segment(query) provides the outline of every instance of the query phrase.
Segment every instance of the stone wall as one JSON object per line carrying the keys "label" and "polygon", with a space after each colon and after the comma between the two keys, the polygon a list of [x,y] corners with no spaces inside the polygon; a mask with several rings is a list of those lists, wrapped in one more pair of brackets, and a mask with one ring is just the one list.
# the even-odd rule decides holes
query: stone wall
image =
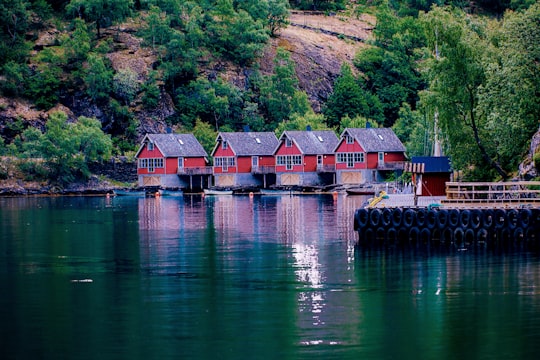
{"label": "stone wall", "polygon": [[92,163],[89,167],[92,174],[105,176],[110,179],[115,181],[124,182],[128,183],[137,182],[137,166],[135,161],[129,161],[126,159],[119,158],[115,158],[110,161],[101,163]]}

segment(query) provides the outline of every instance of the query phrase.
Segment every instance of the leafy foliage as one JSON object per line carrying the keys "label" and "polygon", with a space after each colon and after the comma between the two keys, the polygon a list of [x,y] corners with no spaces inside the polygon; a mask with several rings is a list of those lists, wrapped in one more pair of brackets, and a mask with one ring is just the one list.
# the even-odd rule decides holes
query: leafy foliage
{"label": "leafy foliage", "polygon": [[66,114],[62,112],[52,112],[47,125],[47,129],[44,134],[33,128],[27,129],[22,136],[26,139],[23,143],[23,147],[28,155],[32,157],[42,156],[50,172],[48,176],[62,184],[71,182],[78,178],[85,178],[90,175],[87,163],[91,161],[97,161],[109,158],[111,153],[112,143],[110,137],[101,131],[101,124],[98,120],[82,117],[75,123],[68,123]]}

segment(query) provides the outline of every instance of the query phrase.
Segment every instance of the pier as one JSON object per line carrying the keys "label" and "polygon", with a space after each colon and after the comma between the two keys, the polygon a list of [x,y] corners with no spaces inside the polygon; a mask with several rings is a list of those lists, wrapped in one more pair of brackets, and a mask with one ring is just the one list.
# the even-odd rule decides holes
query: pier
{"label": "pier", "polygon": [[399,195],[383,195],[379,201],[372,201],[365,207],[356,210],[354,218],[354,229],[359,234],[358,246],[379,246],[386,247],[399,246],[422,247],[454,247],[458,249],[474,249],[483,248],[529,250],[540,251],[540,182],[513,182],[511,183],[447,183],[447,196],[442,198],[429,198],[429,204],[421,206],[427,201],[420,201],[413,195],[406,197]]}

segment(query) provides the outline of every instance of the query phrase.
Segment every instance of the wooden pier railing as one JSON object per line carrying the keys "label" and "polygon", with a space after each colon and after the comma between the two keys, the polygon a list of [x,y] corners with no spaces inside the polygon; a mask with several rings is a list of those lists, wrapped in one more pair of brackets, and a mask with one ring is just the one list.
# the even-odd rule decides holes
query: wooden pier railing
{"label": "wooden pier railing", "polygon": [[485,204],[497,204],[536,203],[540,203],[540,181],[517,181],[513,182],[446,182],[446,198],[442,203]]}

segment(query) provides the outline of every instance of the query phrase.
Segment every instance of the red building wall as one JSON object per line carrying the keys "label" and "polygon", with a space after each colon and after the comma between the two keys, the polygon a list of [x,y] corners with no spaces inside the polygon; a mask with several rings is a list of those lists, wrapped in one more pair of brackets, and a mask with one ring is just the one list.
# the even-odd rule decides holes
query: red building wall
{"label": "red building wall", "polygon": [[273,156],[259,156],[259,166],[274,166],[275,164],[275,157]]}
{"label": "red building wall", "polygon": [[251,165],[252,161],[251,156],[241,156],[243,157],[238,157],[237,160],[238,173],[250,173],[251,171]]}
{"label": "red building wall", "polygon": [[177,173],[178,165],[178,158],[174,157],[175,158],[166,158],[164,163],[165,167],[165,169],[164,173],[167,174],[175,174]]}
{"label": "red building wall", "polygon": [[398,152],[400,153],[395,152],[391,152],[389,153],[385,153],[384,159],[385,157],[385,162],[394,162],[405,161],[405,157],[404,153]]}
{"label": "red building wall", "polygon": [[366,164],[367,164],[366,168],[371,169],[376,169],[378,164],[378,153],[367,153],[366,156]]}
{"label": "red building wall", "polygon": [[[293,143],[291,147],[286,147],[285,145],[285,141],[284,141],[279,145],[278,149],[275,154],[276,158],[278,155],[302,155],[301,151],[299,150],[297,146]],[[275,163],[276,167],[276,172],[302,172],[304,169],[303,165],[295,165],[292,170],[287,170],[285,165],[279,165],[278,166],[276,161]],[[277,158],[276,159],[277,162]]]}
{"label": "red building wall", "polygon": [[203,167],[208,166],[204,157],[197,157],[195,158],[184,158],[184,167],[187,168],[192,168]]}
{"label": "red building wall", "polygon": [[[138,159],[151,158],[163,158],[162,154],[156,146],[154,146],[154,150],[149,151],[147,145],[145,145],[141,151],[138,156]],[[164,162],[164,168],[154,168],[154,172],[148,172],[148,168],[141,168],[137,167],[137,174],[141,175],[152,174],[165,174],[165,171],[167,167],[166,162],[165,160]]]}
{"label": "red building wall", "polygon": [[[236,157],[236,155],[230,147],[226,148],[228,149],[223,149],[222,143],[220,142],[213,156],[214,160],[217,157]],[[236,173],[238,164],[238,158],[236,161],[236,166],[232,167],[233,166],[229,166],[227,171],[225,172],[223,170],[221,166],[215,166],[215,160],[214,163],[214,173]]]}
{"label": "red building wall", "polygon": [[317,170],[317,156],[315,155],[304,155],[304,166],[303,171],[306,172],[316,172]]}
{"label": "red building wall", "polygon": [[423,173],[422,176],[422,196],[446,196],[446,182],[450,181],[450,173]]}
{"label": "red building wall", "polygon": [[[346,140],[342,139],[335,153],[358,153],[365,152],[364,150],[356,140],[351,144],[347,144]],[[358,169],[365,169],[367,166],[367,160],[362,163],[355,163],[353,167],[348,167],[346,163],[337,163],[337,157],[333,156],[336,167],[337,170]]]}

